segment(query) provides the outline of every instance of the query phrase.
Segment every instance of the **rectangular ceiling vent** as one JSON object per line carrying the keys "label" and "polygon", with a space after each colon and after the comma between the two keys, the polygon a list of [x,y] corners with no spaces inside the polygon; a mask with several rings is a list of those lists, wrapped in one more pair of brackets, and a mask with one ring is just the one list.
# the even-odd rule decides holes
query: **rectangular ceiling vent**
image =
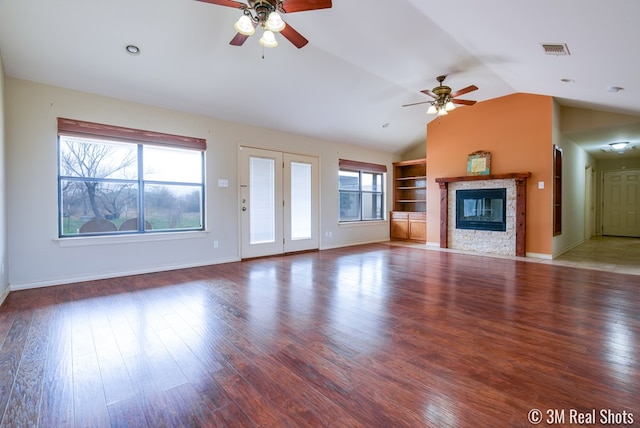
{"label": "rectangular ceiling vent", "polygon": [[543,43],[542,45],[544,52],[548,55],[563,56],[570,55],[570,53],[567,44],[551,43]]}

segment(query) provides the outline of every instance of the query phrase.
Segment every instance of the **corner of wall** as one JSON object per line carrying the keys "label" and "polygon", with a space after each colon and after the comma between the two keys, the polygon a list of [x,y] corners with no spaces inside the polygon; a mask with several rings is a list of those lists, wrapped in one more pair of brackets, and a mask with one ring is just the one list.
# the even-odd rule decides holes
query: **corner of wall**
{"label": "corner of wall", "polygon": [[0,176],[0,305],[8,295],[9,285],[7,270],[7,244],[8,240],[7,236],[6,205],[6,166],[5,150],[6,142],[5,119],[5,78],[3,62],[0,54],[0,165],[2,166]]}

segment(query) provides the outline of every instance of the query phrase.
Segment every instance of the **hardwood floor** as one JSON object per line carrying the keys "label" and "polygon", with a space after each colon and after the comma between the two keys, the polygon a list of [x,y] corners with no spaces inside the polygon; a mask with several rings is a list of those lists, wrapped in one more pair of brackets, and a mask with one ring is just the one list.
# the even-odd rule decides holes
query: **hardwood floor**
{"label": "hardwood floor", "polygon": [[640,422],[640,286],[637,276],[420,249],[386,244],[377,244],[31,290],[12,292],[0,309],[0,412],[2,426],[83,427],[93,426],[376,427],[473,427],[532,426],[528,419],[531,409],[540,409],[544,427],[550,415],[564,415],[565,426],[582,413],[589,418],[595,410],[596,426],[609,412],[618,425],[632,425]]}

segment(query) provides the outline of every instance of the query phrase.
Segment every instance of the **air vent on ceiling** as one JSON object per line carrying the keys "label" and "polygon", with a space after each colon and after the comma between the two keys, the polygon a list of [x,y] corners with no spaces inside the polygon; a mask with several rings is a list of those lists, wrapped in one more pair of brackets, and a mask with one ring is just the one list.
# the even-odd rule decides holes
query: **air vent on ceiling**
{"label": "air vent on ceiling", "polygon": [[554,55],[558,56],[565,55],[570,55],[570,53],[567,44],[549,43],[543,43],[542,46],[545,54],[550,55]]}

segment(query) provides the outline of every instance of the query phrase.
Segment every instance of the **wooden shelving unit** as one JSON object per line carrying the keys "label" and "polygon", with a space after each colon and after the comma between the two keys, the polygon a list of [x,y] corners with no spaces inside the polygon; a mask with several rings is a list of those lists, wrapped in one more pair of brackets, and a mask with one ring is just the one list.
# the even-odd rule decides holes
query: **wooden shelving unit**
{"label": "wooden shelving unit", "polygon": [[407,240],[421,242],[426,242],[426,158],[393,163],[393,209],[390,214],[391,224],[390,237],[394,240]]}

